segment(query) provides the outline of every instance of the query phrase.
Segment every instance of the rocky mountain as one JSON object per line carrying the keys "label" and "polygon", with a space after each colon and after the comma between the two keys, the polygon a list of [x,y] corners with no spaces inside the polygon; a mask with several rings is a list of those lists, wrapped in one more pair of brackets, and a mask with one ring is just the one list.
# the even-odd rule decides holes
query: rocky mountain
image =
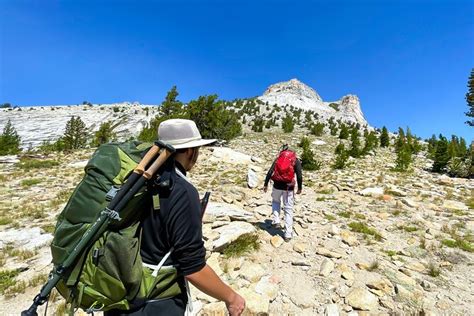
{"label": "rocky mountain", "polygon": [[158,112],[158,107],[154,106],[141,105],[138,103],[125,103],[104,104],[96,105],[73,105],[18,107],[11,109],[0,109],[0,129],[10,119],[21,138],[23,148],[39,146],[44,141],[53,141],[63,135],[67,121],[73,116],[79,116],[85,123],[91,133],[99,129],[101,122],[111,121],[115,123],[119,123],[115,131],[119,139],[125,139],[138,134],[141,130]]}
{"label": "rocky mountain", "polygon": [[[158,105],[143,105],[137,102],[133,103],[123,102],[124,103],[83,105],[37,106],[0,109],[0,130],[10,120],[20,136],[22,141],[22,147],[26,148],[39,146],[43,141],[54,141],[64,133],[66,122],[73,116],[79,116],[85,123],[91,133],[97,130],[102,122],[111,121],[119,126],[114,130],[120,140],[124,140],[137,135],[148,122],[159,113]],[[259,99],[264,103],[260,105],[260,113],[267,113],[265,102],[268,102],[270,110],[278,104],[282,109],[287,105],[308,111],[312,111],[319,116],[319,120],[323,121],[333,117],[348,122],[360,123],[364,127],[367,123],[361,109],[358,97],[354,95],[348,95],[335,102],[324,102],[315,90],[296,79],[271,85]]]}
{"label": "rocky mountain", "polygon": [[328,102],[323,101],[322,99],[314,89],[301,82],[297,79],[291,79],[291,80],[274,84],[267,88],[263,95],[257,99],[271,105],[276,104],[280,106],[290,105],[305,110],[311,110],[318,114],[324,120],[328,120],[331,116],[337,119],[341,119],[342,121],[358,123],[363,126],[368,125],[361,110],[359,98],[355,95],[349,95],[343,96],[340,100]]}

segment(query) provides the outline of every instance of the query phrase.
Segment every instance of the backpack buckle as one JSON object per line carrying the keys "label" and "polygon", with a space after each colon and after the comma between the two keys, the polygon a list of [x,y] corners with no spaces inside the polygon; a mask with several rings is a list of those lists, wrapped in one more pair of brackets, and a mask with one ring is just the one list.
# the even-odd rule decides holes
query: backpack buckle
{"label": "backpack buckle", "polygon": [[116,196],[117,192],[121,189],[114,186],[113,185],[107,193],[106,196],[106,201],[110,202],[110,201]]}
{"label": "backpack buckle", "polygon": [[110,219],[118,221],[121,221],[122,219],[117,211],[110,209],[107,206],[103,212],[110,218]]}

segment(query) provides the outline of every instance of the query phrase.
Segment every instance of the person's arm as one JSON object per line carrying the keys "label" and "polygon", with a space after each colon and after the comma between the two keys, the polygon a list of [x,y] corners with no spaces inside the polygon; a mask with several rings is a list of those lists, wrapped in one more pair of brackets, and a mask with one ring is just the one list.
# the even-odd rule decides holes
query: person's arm
{"label": "person's arm", "polygon": [[210,266],[206,264],[206,266],[199,271],[186,276],[186,279],[189,281],[201,291],[208,295],[213,297],[221,301],[224,301],[231,316],[240,315],[245,308],[245,300],[231,288],[223,282]]}
{"label": "person's arm", "polygon": [[297,194],[301,193],[302,189],[302,168],[301,163],[299,159],[296,159],[295,165],[294,169],[297,177],[297,185],[298,187]]}
{"label": "person's arm", "polygon": [[276,161],[275,160],[272,164],[271,168],[268,171],[265,179],[264,186],[264,190],[266,193],[268,185],[268,184],[271,177],[273,175],[275,164]]}

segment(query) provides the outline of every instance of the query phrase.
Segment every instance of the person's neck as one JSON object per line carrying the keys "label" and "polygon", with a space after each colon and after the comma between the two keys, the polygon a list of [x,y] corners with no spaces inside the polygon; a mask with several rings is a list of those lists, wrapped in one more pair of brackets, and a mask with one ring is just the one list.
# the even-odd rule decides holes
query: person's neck
{"label": "person's neck", "polygon": [[181,157],[176,157],[175,161],[178,168],[185,173],[187,172],[187,165],[186,163],[187,161]]}

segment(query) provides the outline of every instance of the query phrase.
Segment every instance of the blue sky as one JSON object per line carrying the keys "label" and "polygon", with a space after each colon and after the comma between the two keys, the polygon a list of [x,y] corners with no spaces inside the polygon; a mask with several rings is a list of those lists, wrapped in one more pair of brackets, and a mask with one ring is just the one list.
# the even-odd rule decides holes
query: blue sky
{"label": "blue sky", "polygon": [[385,125],[394,132],[400,126],[409,126],[414,133],[425,138],[434,133],[455,134],[470,140],[474,139],[474,128],[465,126],[467,106],[464,98],[468,76],[474,65],[474,1],[193,1],[52,1],[0,0],[0,103],[9,102],[16,105],[76,104],[86,100],[95,103],[107,103],[127,101],[156,104],[160,102],[172,85],[177,85],[183,102],[205,94],[218,94],[223,100],[261,95],[271,83],[297,78],[314,88],[325,101],[336,100],[349,93],[358,95],[366,118],[371,125],[378,127]]}

